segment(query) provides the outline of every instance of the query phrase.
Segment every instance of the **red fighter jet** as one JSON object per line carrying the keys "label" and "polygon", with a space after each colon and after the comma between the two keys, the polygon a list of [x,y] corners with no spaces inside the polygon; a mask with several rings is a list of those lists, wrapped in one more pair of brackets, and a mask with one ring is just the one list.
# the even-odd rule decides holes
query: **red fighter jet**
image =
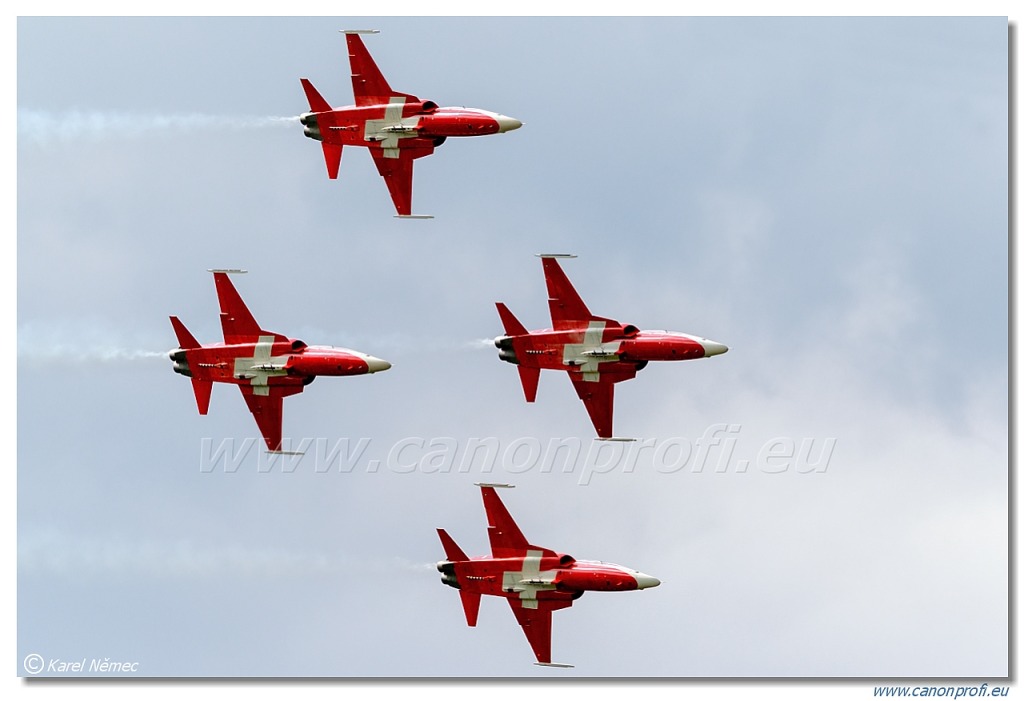
{"label": "red fighter jet", "polygon": [[255,418],[269,451],[276,453],[282,452],[282,398],[299,393],[319,375],[359,375],[387,370],[392,366],[386,361],[352,350],[327,346],[308,346],[302,341],[264,330],[257,323],[227,275],[246,272],[241,270],[212,270],[221,309],[220,316],[225,342],[202,347],[176,316],[169,317],[180,346],[169,354],[174,371],[191,379],[200,415],[207,414],[214,381],[236,384]]}
{"label": "red fighter jet", "polygon": [[501,360],[517,365],[527,402],[535,402],[541,368],[567,371],[580,398],[584,403],[599,437],[612,440],[614,384],[631,379],[651,361],[686,360],[715,356],[727,352],[727,346],[698,336],[669,331],[640,331],[637,327],[594,315],[590,312],[555,259],[576,257],[563,254],[541,254],[553,328],[529,332],[502,302],[496,305],[507,335],[494,340]]}
{"label": "red fighter jet", "polygon": [[311,109],[300,117],[306,137],[321,141],[329,178],[337,179],[343,146],[368,146],[380,175],[384,177],[399,216],[405,218],[431,218],[427,215],[411,215],[413,160],[429,155],[449,137],[486,135],[514,130],[523,125],[519,120],[485,110],[461,107],[440,107],[434,102],[396,91],[391,88],[366,49],[359,34],[378,32],[374,30],[344,30],[348,46],[355,105],[333,109],[306,78],[300,79]]}
{"label": "red fighter jet", "polygon": [[443,583],[459,590],[468,626],[476,626],[481,596],[485,594],[505,597],[529,641],[540,666],[572,667],[572,665],[551,662],[551,615],[553,611],[569,607],[587,591],[624,591],[657,587],[661,582],[656,578],[619,565],[596,561],[577,561],[572,556],[529,544],[495,491],[496,487],[512,487],[504,484],[479,484],[489,525],[488,532],[492,553],[491,557],[468,558],[444,529],[437,529],[447,559],[436,564]]}

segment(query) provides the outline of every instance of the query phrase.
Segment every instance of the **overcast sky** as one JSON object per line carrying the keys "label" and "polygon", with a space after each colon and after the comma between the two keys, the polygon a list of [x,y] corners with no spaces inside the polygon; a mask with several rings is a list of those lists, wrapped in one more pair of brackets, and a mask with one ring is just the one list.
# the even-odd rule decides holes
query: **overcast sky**
{"label": "overcast sky", "polygon": [[[34,19],[18,21],[17,359],[18,363],[18,675],[24,657],[133,661],[146,676],[323,676],[994,677],[1008,674],[1007,29],[1006,18],[896,19]],[[486,340],[502,333],[493,302],[505,301],[529,329],[549,326],[539,252],[574,252],[563,267],[593,312],[639,326],[698,334],[728,344],[730,353],[704,361],[653,364],[617,390],[615,430],[636,443],[599,444],[567,377],[544,372],[536,404],[525,404],[516,372]],[[345,345],[393,362],[386,374],[321,379],[285,403],[284,435],[308,445],[303,460],[270,463],[258,442],[234,461],[209,459],[211,447],[242,450],[257,428],[236,388],[216,386],[208,417],[198,416],[189,382],[173,373],[165,352],[177,344],[166,316],[177,314],[202,343],[221,340],[211,267],[246,268],[234,283],[263,327],[315,344]],[[365,150],[346,148],[338,181],[328,180],[320,150],[291,118],[308,109],[298,79],[307,76],[335,106],[353,102],[341,28],[380,28],[364,41],[394,89],[442,104],[478,107],[517,117],[522,129],[485,138],[452,139],[416,165],[413,209],[436,219],[396,221],[388,192]],[[539,669],[506,603],[485,598],[477,629],[466,627],[457,593],[439,582],[437,527],[444,527],[470,556],[488,552],[478,481],[514,482],[501,496],[531,542],[582,558],[617,562],[661,578],[662,586],[642,592],[588,595],[554,616],[553,657],[574,670]],[[497,445],[498,459],[462,462],[474,440]],[[349,449],[347,465],[323,457]]]}

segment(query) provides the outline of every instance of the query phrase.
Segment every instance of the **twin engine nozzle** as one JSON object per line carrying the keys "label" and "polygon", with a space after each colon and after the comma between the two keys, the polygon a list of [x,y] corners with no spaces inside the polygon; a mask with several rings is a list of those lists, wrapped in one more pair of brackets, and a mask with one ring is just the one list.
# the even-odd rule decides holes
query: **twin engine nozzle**
{"label": "twin engine nozzle", "polygon": [[441,582],[449,586],[457,589],[461,589],[454,571],[454,563],[446,560],[438,562],[436,566],[438,571],[442,573]]}
{"label": "twin engine nozzle", "polygon": [[180,348],[169,352],[169,357],[174,363],[173,368],[174,372],[189,377],[193,376],[186,358],[186,351]]}
{"label": "twin engine nozzle", "polygon": [[315,113],[310,112],[302,114],[299,119],[300,123],[304,126],[304,135],[309,138],[320,141],[324,140],[323,139],[318,122],[317,117]]}
{"label": "twin engine nozzle", "polygon": [[513,338],[509,336],[505,336],[494,339],[494,346],[499,349],[498,357],[503,361],[518,365],[519,361],[513,346]]}

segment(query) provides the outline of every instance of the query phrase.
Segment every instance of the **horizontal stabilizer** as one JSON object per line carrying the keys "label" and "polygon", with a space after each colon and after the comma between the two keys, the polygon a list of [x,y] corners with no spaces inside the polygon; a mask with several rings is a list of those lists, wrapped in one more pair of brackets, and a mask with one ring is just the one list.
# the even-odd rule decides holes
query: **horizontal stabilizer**
{"label": "horizontal stabilizer", "polygon": [[468,626],[475,627],[477,622],[481,598],[480,592],[472,592],[464,590],[459,591]]}
{"label": "horizontal stabilizer", "polygon": [[528,331],[507,307],[503,302],[497,302],[496,306],[506,334],[510,336],[519,336],[528,335]]}
{"label": "horizontal stabilizer", "polygon": [[329,178],[330,179],[337,179],[340,167],[343,146],[340,144],[322,142],[322,147]]}
{"label": "horizontal stabilizer", "polygon": [[443,547],[447,560],[454,562],[463,562],[469,559],[461,549],[444,529],[439,528],[437,531]]}
{"label": "horizontal stabilizer", "polygon": [[551,667],[556,668],[574,668],[574,665],[565,663],[547,662],[535,662],[534,664],[537,666]]}
{"label": "horizontal stabilizer", "polygon": [[520,365],[516,368],[518,369],[526,400],[529,404],[535,402],[539,382],[540,372],[540,368]]}
{"label": "horizontal stabilizer", "polygon": [[192,377],[192,384],[196,399],[199,412],[200,415],[207,415],[213,386],[212,381]]}
{"label": "horizontal stabilizer", "polygon": [[333,111],[330,104],[324,99],[308,79],[302,78],[300,81],[307,98],[311,111],[316,113]]}
{"label": "horizontal stabilizer", "polygon": [[179,344],[180,348],[187,350],[201,347],[199,343],[176,316],[169,316],[170,320]]}

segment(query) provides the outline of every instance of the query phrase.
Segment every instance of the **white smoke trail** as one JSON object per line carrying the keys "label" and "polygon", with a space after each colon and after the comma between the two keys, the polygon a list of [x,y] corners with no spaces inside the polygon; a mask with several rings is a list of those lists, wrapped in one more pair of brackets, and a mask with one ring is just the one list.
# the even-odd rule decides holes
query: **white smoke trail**
{"label": "white smoke trail", "polygon": [[96,112],[72,111],[57,113],[41,110],[18,108],[18,137],[20,142],[39,146],[80,141],[84,139],[95,141],[111,138],[128,138],[139,137],[155,131],[174,131],[185,132],[232,128],[255,129],[283,126],[291,127],[298,122],[299,116],[290,117],[270,116],[265,117],[245,116],[229,116],[194,113],[159,115],[116,112]]}
{"label": "white smoke trail", "polygon": [[187,541],[135,541],[118,535],[105,538],[74,535],[52,531],[25,535],[19,538],[18,556],[19,570],[25,574],[53,574],[74,577],[116,574],[158,577],[177,577],[214,576],[228,574],[268,575],[334,573],[342,571],[344,563],[324,554],[229,545],[215,546],[201,545]]}
{"label": "white smoke trail", "polygon": [[[127,338],[124,330],[111,328],[108,324],[95,320],[70,320],[62,319],[51,322],[27,322],[19,326],[17,334],[17,351],[19,363],[28,364],[59,363],[95,363],[157,359],[166,360],[170,350],[177,346],[172,334],[167,334],[165,350],[159,350],[150,338]],[[446,354],[456,352],[494,351],[494,338],[479,338],[466,341],[422,337],[405,333],[377,334],[332,332],[310,327],[301,327],[296,337],[314,343],[332,341],[337,345],[387,357],[388,354],[409,352]]]}
{"label": "white smoke trail", "polygon": [[18,543],[18,570],[23,575],[53,575],[77,578],[87,576],[132,575],[165,579],[169,577],[186,578],[247,575],[252,576],[296,576],[335,575],[351,571],[357,567],[364,573],[386,576],[402,572],[421,574],[434,573],[435,563],[415,563],[395,557],[355,562],[342,553],[254,546],[240,543],[202,544],[186,540],[141,540],[118,534],[106,536],[91,536],[50,529],[20,533]]}
{"label": "white smoke trail", "polygon": [[113,346],[90,346],[56,345],[39,349],[26,348],[19,342],[18,353],[19,359],[41,362],[67,361],[88,362],[112,362],[126,360],[136,360],[154,358],[168,358],[168,351],[158,351],[131,349]]}
{"label": "white smoke trail", "polygon": [[167,350],[156,350],[150,343],[133,343],[126,340],[121,333],[104,329],[98,324],[91,324],[85,321],[69,322],[60,321],[53,324],[27,323],[18,327],[17,350],[19,363],[33,364],[46,363],[94,363],[143,360],[158,358],[166,360],[168,351],[174,345],[173,334],[167,339]]}
{"label": "white smoke trail", "polygon": [[481,338],[470,341],[465,344],[466,348],[477,350],[483,349],[490,350],[494,350],[494,338]]}
{"label": "white smoke trail", "polygon": [[494,338],[479,338],[464,340],[421,335],[400,331],[377,333],[368,333],[361,329],[344,329],[305,325],[295,327],[295,337],[312,344],[332,345],[350,348],[374,355],[380,354],[384,357],[389,353],[445,354],[450,353],[474,352],[483,349],[494,349]]}

